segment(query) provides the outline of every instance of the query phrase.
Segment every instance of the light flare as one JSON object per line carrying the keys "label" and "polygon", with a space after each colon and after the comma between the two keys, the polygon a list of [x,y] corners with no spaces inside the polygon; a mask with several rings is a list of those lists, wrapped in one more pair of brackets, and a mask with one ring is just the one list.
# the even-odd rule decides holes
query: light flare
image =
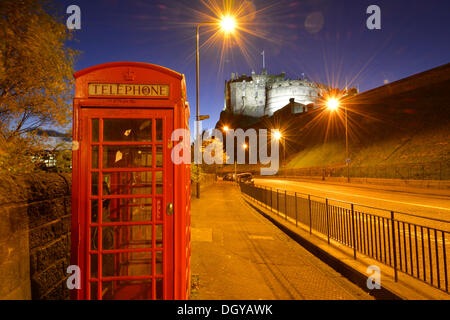
{"label": "light flare", "polygon": [[225,33],[231,33],[235,30],[236,26],[236,21],[234,17],[230,16],[224,16],[221,21],[220,24],[220,25],[222,29]]}
{"label": "light flare", "polygon": [[328,109],[332,110],[330,111],[335,111],[340,107],[340,103],[338,99],[336,98],[329,98],[326,104]]}

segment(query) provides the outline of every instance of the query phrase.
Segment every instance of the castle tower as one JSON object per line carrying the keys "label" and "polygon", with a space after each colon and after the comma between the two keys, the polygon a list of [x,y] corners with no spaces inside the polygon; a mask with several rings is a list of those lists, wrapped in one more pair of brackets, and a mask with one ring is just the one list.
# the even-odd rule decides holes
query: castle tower
{"label": "castle tower", "polygon": [[285,74],[284,72],[279,75],[269,75],[267,70],[263,69],[261,74],[257,74],[253,71],[250,77],[244,74],[240,75],[233,73],[230,80],[225,83],[225,110],[237,114],[260,118],[266,115],[270,116],[276,111],[282,108],[288,104],[291,98],[300,103],[306,105],[317,102],[319,90],[315,83],[310,82],[306,80],[293,80],[285,79]]}

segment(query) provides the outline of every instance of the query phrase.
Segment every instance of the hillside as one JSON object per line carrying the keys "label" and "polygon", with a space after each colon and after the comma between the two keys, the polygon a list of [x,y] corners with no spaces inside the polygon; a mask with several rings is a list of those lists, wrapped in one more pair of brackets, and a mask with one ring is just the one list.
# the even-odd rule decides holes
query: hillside
{"label": "hillside", "polygon": [[[342,101],[348,109],[349,129],[349,147],[352,167],[361,166],[365,167],[433,163],[442,163],[445,167],[450,165],[450,64],[442,66],[360,94]],[[255,124],[249,124],[246,128],[280,128],[286,138],[287,168],[312,168],[328,166],[345,166],[345,126],[343,109],[337,112],[332,112],[320,106],[305,113],[292,114],[288,105],[271,117],[265,117]]]}

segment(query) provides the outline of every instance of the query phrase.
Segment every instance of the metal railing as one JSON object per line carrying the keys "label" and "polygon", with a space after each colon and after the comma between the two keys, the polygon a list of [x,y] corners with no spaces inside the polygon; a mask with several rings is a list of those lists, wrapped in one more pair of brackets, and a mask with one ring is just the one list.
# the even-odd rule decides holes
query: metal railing
{"label": "metal railing", "polygon": [[[450,162],[434,162],[414,164],[396,164],[386,165],[366,166],[350,165],[349,172],[351,178],[364,178],[387,179],[416,180],[433,180],[437,181],[448,180],[450,179]],[[306,177],[321,177],[325,178],[330,177],[343,177],[347,176],[347,169],[345,165],[340,166],[335,166],[308,168],[286,169],[280,169],[278,175]]]}
{"label": "metal railing", "polygon": [[449,293],[449,271],[450,221],[423,217],[416,215],[392,211],[326,198],[295,192],[248,184],[240,184],[241,192],[249,196],[273,212],[298,225],[302,224],[308,228],[310,233],[314,231],[326,236],[329,244],[333,240],[353,249],[353,257],[357,259],[357,253],[365,255],[393,268],[395,281],[398,281],[398,271],[407,274],[443,291]]}

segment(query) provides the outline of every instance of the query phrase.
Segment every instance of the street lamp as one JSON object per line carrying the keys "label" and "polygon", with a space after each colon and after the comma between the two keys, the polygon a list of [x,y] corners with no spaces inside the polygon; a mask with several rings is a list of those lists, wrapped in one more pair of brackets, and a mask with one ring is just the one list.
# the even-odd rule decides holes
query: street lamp
{"label": "street lamp", "polygon": [[[197,122],[197,146],[200,141],[200,135],[199,131],[200,131],[199,123],[200,119],[199,112],[199,30],[201,26],[210,25],[220,25],[223,32],[227,34],[233,32],[236,27],[236,22],[234,18],[230,16],[224,16],[220,22],[206,23],[201,23],[197,24],[196,29],[196,41],[197,39],[196,48],[196,90],[197,98],[196,96],[197,108],[196,118]],[[196,184],[197,194],[197,198],[200,198],[200,183],[198,179]],[[199,174],[199,165],[197,162],[197,171]]]}
{"label": "street lamp", "polygon": [[339,108],[340,104],[339,100],[335,98],[330,98],[329,100],[328,98],[327,105],[328,109],[332,110],[333,111],[337,110]]}
{"label": "street lamp", "polygon": [[[350,162],[349,155],[348,131],[348,117],[347,106],[348,105],[344,104],[345,116],[345,126],[346,146],[346,156],[347,176],[347,182],[350,182],[349,169]],[[332,111],[334,111],[338,110],[341,105],[340,101],[336,98],[329,98],[326,103],[328,109]]]}
{"label": "street lamp", "polygon": [[236,22],[234,18],[230,16],[226,16],[224,17],[223,17],[220,23],[221,28],[224,32],[228,33],[233,32],[236,27]]}
{"label": "street lamp", "polygon": [[274,138],[278,141],[282,143],[281,144],[283,148],[283,165],[285,165],[286,157],[286,152],[285,139],[283,135],[280,131],[281,130],[275,130],[274,134]]}

